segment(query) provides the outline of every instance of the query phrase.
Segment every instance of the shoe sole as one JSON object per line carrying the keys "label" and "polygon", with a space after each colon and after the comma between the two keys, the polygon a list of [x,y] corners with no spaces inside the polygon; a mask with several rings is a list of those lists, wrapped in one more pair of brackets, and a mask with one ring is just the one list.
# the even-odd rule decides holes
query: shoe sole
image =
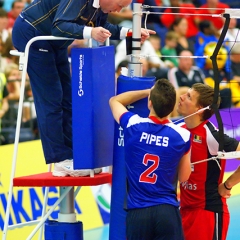
{"label": "shoe sole", "polygon": [[[79,177],[90,176],[90,170],[76,170],[74,171],[68,171],[70,172],[64,171],[53,171],[52,174],[53,176],[60,177],[72,176],[73,177]],[[95,170],[94,168],[94,173],[97,174],[101,173],[102,172],[102,168],[96,168]]]}
{"label": "shoe sole", "polygon": [[53,171],[52,174],[53,176],[60,177],[65,177],[69,175],[63,172],[57,171]]}

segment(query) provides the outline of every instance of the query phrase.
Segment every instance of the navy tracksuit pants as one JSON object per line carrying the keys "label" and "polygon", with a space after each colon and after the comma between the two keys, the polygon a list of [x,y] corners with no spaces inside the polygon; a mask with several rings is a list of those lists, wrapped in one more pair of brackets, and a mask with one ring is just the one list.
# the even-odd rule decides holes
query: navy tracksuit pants
{"label": "navy tracksuit pants", "polygon": [[[72,148],[72,107],[71,84],[70,66],[68,60],[67,46],[63,47],[59,47],[66,41],[40,40],[33,43],[30,48],[27,70],[29,76],[35,104],[40,135],[45,158],[47,164],[52,163],[59,162],[73,157]],[[24,52],[27,42],[34,37],[43,35],[41,33],[19,16],[16,21],[13,29],[12,36],[14,47],[19,51]]]}

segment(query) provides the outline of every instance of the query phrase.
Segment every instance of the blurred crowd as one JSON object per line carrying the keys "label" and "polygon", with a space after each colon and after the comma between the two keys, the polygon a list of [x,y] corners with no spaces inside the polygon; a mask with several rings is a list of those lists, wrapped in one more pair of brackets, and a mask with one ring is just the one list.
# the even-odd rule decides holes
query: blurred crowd
{"label": "blurred crowd", "polygon": [[[155,30],[157,34],[152,36],[142,44],[140,62],[142,62],[143,76],[154,76],[157,78],[167,78],[175,86],[178,96],[185,93],[193,84],[199,82],[207,84],[214,87],[215,81],[211,57],[218,41],[225,22],[223,15],[226,8],[240,8],[240,2],[229,0],[196,0],[192,1],[186,0],[170,0],[166,1],[148,0],[136,0],[134,1],[146,5],[142,12],[150,11],[158,14],[143,14],[143,19],[142,27],[145,27],[145,21],[148,28]],[[220,108],[240,107],[240,69],[240,35],[239,31],[240,23],[238,19],[232,18],[224,41],[219,51],[217,58],[220,87],[221,103]],[[126,56],[125,39],[120,42],[116,43],[115,67],[117,78],[121,71],[121,67],[127,67],[131,55]],[[129,17],[132,11],[130,5],[125,19],[123,13],[118,16],[118,24],[128,27],[132,27],[131,17]],[[175,109],[170,117],[180,117]],[[115,18],[118,13],[111,17],[116,21]],[[147,6],[152,6],[151,8],[147,8]],[[147,16],[147,21],[144,20]]]}
{"label": "blurred crowd", "polygon": [[[142,27],[146,27],[156,31],[157,35],[151,35],[149,39],[142,44],[140,61],[142,64],[143,76],[154,76],[157,78],[165,78],[169,79],[177,90],[178,96],[186,92],[194,83],[199,82],[214,86],[214,74],[211,60],[209,58],[212,54],[221,33],[225,20],[221,15],[226,8],[240,8],[240,2],[235,0],[195,0],[189,1],[185,0],[133,0],[133,3],[139,3],[143,5],[152,7],[142,10],[153,12],[155,14],[143,14],[142,19]],[[25,6],[31,2],[31,0],[0,0],[0,120],[0,144],[12,143],[14,139],[21,82],[21,73],[18,68],[19,58],[8,53],[14,49],[12,42],[11,34],[12,28],[17,17]],[[240,42],[238,43],[240,36],[239,32],[240,24],[237,19],[231,19],[229,28],[225,39],[217,59],[219,71],[220,85],[220,92],[222,99],[221,108],[240,107]],[[23,111],[21,133],[22,141],[35,139],[39,138],[34,102],[29,81],[27,78],[25,89],[25,97],[23,107]],[[130,55],[126,55],[126,40],[120,41],[110,41],[110,45],[115,45],[115,67],[116,79],[121,73],[121,67],[127,67],[130,60]],[[118,13],[109,13],[109,22],[120,25],[125,27],[132,28],[133,4]],[[77,47],[88,47],[88,43],[84,40],[75,40],[69,48],[69,60],[71,56],[70,53],[72,48]],[[178,117],[178,113],[174,110],[171,117]]]}
{"label": "blurred crowd", "polygon": [[[1,0],[0,3],[0,64],[0,145],[14,142],[19,99],[20,95],[21,79],[21,72],[19,69],[19,57],[11,55],[9,51],[14,50],[11,36],[12,28],[16,19],[23,9],[32,0]],[[21,127],[20,141],[39,139],[36,116],[30,83],[28,78],[26,82]]]}

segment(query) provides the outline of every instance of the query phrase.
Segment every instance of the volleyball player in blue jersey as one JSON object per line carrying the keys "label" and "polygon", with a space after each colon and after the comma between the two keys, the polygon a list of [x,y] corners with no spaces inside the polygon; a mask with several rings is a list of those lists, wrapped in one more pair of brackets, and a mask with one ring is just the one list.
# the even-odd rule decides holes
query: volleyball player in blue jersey
{"label": "volleyball player in blue jersey", "polygon": [[[50,41],[43,40],[34,42],[31,46],[29,52],[29,58],[27,71],[29,75],[35,103],[38,123],[45,159],[47,164],[54,163],[53,176],[80,176],[89,175],[90,170],[79,170],[77,171],[73,169],[72,136],[72,105],[70,68],[68,60],[68,47],[72,42],[72,40]],[[24,52],[26,44],[34,37],[41,36],[50,36],[50,35],[75,39],[93,39],[99,42],[103,42],[110,37],[115,40],[125,38],[126,34],[129,29],[108,23],[107,18],[109,12],[118,12],[123,8],[130,4],[131,0],[35,0],[25,8],[17,19],[13,28],[12,34],[12,38],[14,46],[18,51]],[[144,41],[154,31],[143,29],[141,31],[141,40]],[[101,171],[96,168],[95,173]]]}
{"label": "volleyball player in blue jersey", "polygon": [[[156,81],[152,89],[126,92],[118,95],[111,98],[109,102],[115,120],[121,125],[124,130],[125,161],[126,169],[128,191],[127,202],[126,234],[128,240],[164,239],[179,240],[183,239],[182,225],[179,210],[179,204],[177,198],[176,189],[178,180],[182,182],[187,180],[191,172],[190,163],[190,132],[177,126],[168,119],[168,116],[174,108],[176,97],[175,89],[169,81],[165,79],[161,79]],[[148,107],[150,112],[148,118],[143,118],[127,110],[126,106],[130,104],[148,96]]]}

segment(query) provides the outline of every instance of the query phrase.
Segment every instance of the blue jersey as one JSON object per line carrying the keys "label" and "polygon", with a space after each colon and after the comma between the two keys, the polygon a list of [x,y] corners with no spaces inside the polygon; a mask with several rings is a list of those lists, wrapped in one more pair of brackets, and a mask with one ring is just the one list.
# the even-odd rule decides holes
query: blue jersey
{"label": "blue jersey", "polygon": [[156,118],[152,117],[148,118],[142,118],[136,114],[128,112],[121,116],[120,123],[124,130],[124,136],[125,158],[128,187],[127,209],[142,208],[163,204],[170,204],[175,206],[179,205],[177,200],[176,191],[178,176],[178,165],[182,156],[190,150],[190,132],[184,129],[167,120],[163,122],[159,122]]}
{"label": "blue jersey", "polygon": [[24,19],[25,19],[33,26],[44,35],[49,35],[72,38],[79,39],[83,39],[83,30],[85,26],[96,27],[101,26],[107,29],[112,33],[111,38],[116,40],[120,39],[120,33],[121,27],[108,23],[107,20],[108,14],[104,13],[101,9],[93,6],[93,0],[74,0],[70,1],[58,0],[35,0],[25,8],[21,14]]}

